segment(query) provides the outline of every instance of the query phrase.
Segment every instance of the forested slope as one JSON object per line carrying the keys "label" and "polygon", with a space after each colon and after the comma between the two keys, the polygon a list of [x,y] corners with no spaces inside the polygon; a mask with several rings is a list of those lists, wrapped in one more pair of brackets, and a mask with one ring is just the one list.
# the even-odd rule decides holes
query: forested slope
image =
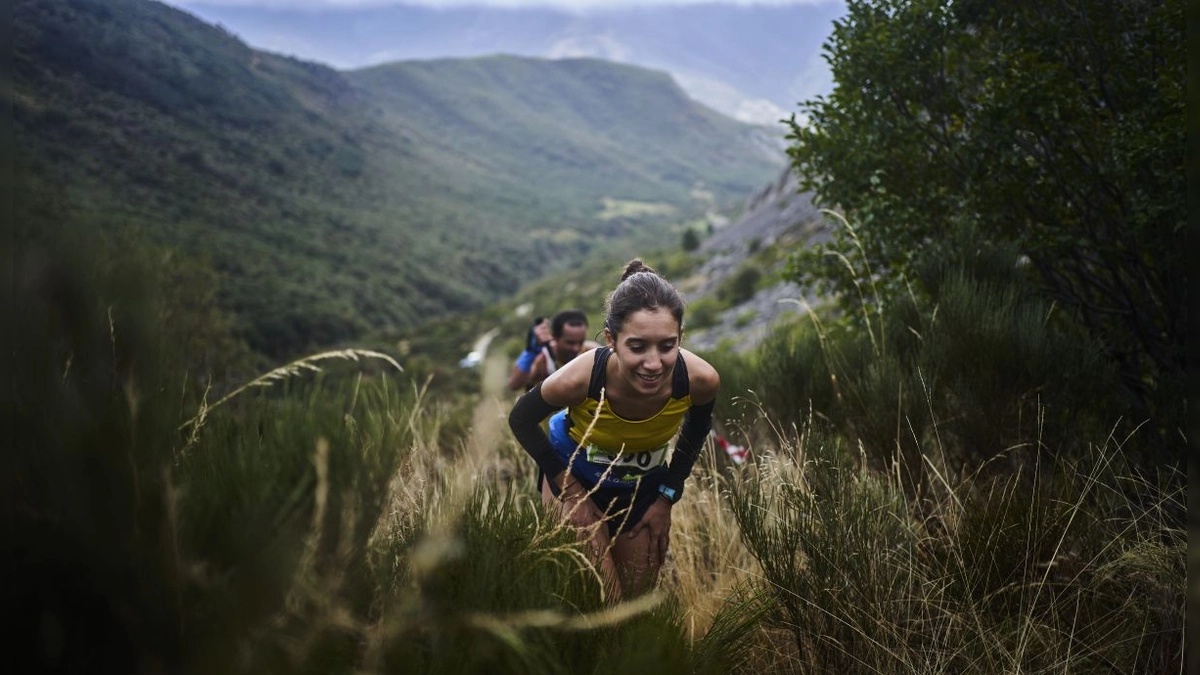
{"label": "forested slope", "polygon": [[[19,221],[28,233],[52,226],[103,235],[106,241],[140,241],[174,250],[217,271],[220,305],[233,314],[236,333],[261,352],[281,356],[483,305],[539,273],[530,260],[570,261],[606,237],[743,196],[783,161],[763,152],[761,130],[721,118],[688,100],[666,76],[600,62],[548,62],[519,59],[407,64],[349,73],[252,49],[222,29],[156,2],[141,0],[53,0],[20,3],[14,8],[13,107]],[[639,217],[601,220],[606,198],[654,204]],[[463,72],[486,73],[485,84]]]}

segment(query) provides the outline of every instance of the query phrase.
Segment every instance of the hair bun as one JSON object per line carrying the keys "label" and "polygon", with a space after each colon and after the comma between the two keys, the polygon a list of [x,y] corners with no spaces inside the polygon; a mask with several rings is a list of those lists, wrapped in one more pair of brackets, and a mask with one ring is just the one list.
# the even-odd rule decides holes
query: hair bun
{"label": "hair bun", "polygon": [[635,258],[627,264],[621,280],[623,281],[635,274],[641,272],[647,272],[656,274],[656,271],[652,268],[644,264],[644,262],[639,258]]}

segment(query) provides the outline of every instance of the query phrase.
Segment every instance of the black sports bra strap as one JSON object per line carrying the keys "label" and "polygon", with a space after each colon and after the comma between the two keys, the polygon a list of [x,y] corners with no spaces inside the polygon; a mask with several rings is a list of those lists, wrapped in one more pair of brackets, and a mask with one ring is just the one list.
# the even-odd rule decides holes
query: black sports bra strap
{"label": "black sports bra strap", "polygon": [[[599,401],[601,389],[606,386],[606,368],[607,362],[612,353],[611,347],[604,346],[597,349],[593,365],[593,369],[589,383],[588,398]],[[672,386],[672,398],[679,399],[688,395],[690,390],[690,380],[683,354],[679,353],[674,370]]]}
{"label": "black sports bra strap", "polygon": [[672,398],[679,399],[688,395],[690,390],[690,380],[682,351],[680,351],[675,366],[673,380],[673,387]]}
{"label": "black sports bra strap", "polygon": [[611,355],[611,348],[606,345],[597,349],[594,361],[593,368],[589,384],[588,397],[595,400],[599,401],[601,396],[600,392],[602,388],[606,386],[606,365],[608,360]]}

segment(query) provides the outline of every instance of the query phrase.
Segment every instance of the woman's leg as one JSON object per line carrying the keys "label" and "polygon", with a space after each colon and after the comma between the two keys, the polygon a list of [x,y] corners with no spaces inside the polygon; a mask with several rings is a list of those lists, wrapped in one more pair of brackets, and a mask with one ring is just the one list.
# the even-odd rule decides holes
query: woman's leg
{"label": "woman's leg", "polygon": [[666,550],[659,550],[659,542],[651,535],[651,529],[637,526],[657,502],[657,483],[641,485],[627,515],[628,522],[622,523],[621,533],[614,535],[614,562],[626,597],[634,597],[652,590],[657,582]]}
{"label": "woman's leg", "polygon": [[[606,601],[610,603],[620,601],[622,597],[622,590],[613,555],[613,541],[606,523],[601,519],[591,526],[576,529],[580,540],[586,542],[593,561],[597,566],[605,588]],[[550,480],[543,479],[541,485],[542,501],[548,512],[555,513],[567,523],[573,522],[569,511],[577,506],[573,503],[560,501],[550,488]]]}
{"label": "woman's leg", "polygon": [[626,531],[615,536],[612,556],[625,597],[630,598],[641,595],[653,589],[657,581],[662,565],[657,549],[657,543],[653,542],[649,530],[641,529],[632,538]]}

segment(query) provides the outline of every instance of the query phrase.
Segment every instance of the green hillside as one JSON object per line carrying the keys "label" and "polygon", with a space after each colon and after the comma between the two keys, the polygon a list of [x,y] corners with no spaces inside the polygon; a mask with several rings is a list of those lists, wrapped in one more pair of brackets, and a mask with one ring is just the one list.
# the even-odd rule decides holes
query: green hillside
{"label": "green hillside", "polygon": [[[590,59],[551,61],[497,55],[489,58],[394,63],[350,73],[348,78],[371,100],[383,106],[382,123],[397,136],[411,140],[421,162],[492,202],[507,216],[529,219],[539,225],[576,227],[593,223],[601,208],[599,198],[689,205],[697,188],[740,199],[762,182],[748,179],[761,173],[770,156],[753,152],[755,137],[766,135],[691,102],[667,74]],[[515,195],[536,197],[533,203],[521,203]]]}
{"label": "green hillside", "polygon": [[597,61],[544,61],[510,58],[403,63],[347,73],[250,48],[222,29],[156,2],[141,0],[47,0],[14,6],[13,109],[19,228],[34,233],[49,226],[102,232],[110,242],[130,231],[155,246],[175,248],[217,271],[220,304],[233,314],[237,334],[262,353],[282,356],[484,305],[555,267],[564,267],[615,236],[646,232],[745,195],[773,176],[782,159],[763,151],[764,131],[727,120],[685,98],[666,75]]}

